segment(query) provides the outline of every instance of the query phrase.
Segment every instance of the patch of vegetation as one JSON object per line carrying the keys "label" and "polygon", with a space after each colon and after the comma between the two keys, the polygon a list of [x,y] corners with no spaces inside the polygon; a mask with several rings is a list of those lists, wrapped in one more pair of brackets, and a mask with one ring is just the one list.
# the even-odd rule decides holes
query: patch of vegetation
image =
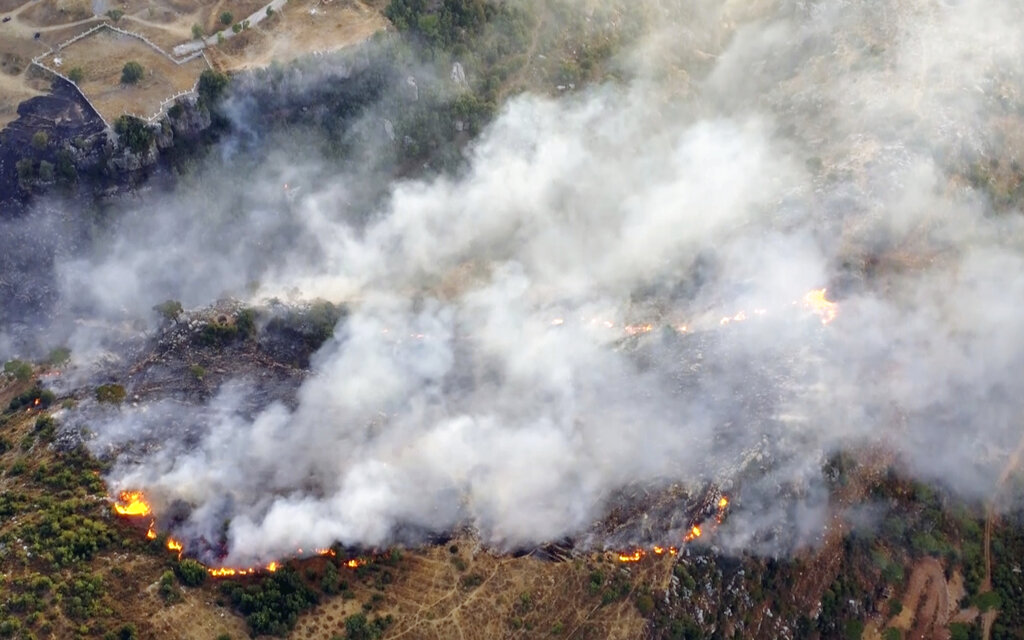
{"label": "patch of vegetation", "polygon": [[4,365],[4,373],[9,375],[21,382],[27,381],[31,378],[33,370],[31,364],[25,361],[18,359],[8,361]]}
{"label": "patch of vegetation", "polygon": [[225,582],[221,588],[223,593],[229,597],[234,607],[243,614],[254,635],[264,634],[282,636],[295,627],[299,614],[313,607],[318,601],[317,594],[304,583],[296,572],[285,567],[259,582],[245,587],[233,582]]}
{"label": "patch of vegetation", "polygon": [[47,357],[47,363],[54,367],[58,367],[66,365],[70,361],[71,353],[70,349],[66,347],[56,347],[50,351]]}
{"label": "patch of vegetation", "polygon": [[135,153],[141,153],[147,151],[155,140],[155,136],[152,130],[141,119],[127,115],[122,115],[114,122],[114,129],[118,136],[119,141],[125,146]]}
{"label": "patch of vegetation", "polygon": [[375,640],[382,637],[383,633],[392,623],[392,616],[389,615],[383,618],[376,618],[370,621],[364,613],[357,613],[350,616],[345,619],[345,636],[346,640]]}
{"label": "patch of vegetation", "polygon": [[8,411],[19,411],[25,408],[32,408],[45,409],[52,405],[56,398],[52,391],[42,389],[38,385],[12,399],[8,406]]}
{"label": "patch of vegetation", "polygon": [[228,76],[211,69],[205,69],[200,76],[197,87],[197,91],[201,101],[208,105],[215,104],[222,96],[228,87],[229,81]]}
{"label": "patch of vegetation", "polygon": [[123,67],[121,78],[121,83],[130,85],[136,83],[144,77],[144,70],[142,65],[135,61],[127,61]]}
{"label": "patch of vegetation", "polygon": [[42,130],[39,130],[34,133],[31,139],[31,145],[38,150],[45,150],[49,141],[49,136],[47,132]]}
{"label": "patch of vegetation", "polygon": [[230,11],[225,11],[220,14],[219,19],[222,25],[227,26],[233,23],[233,15]]}
{"label": "patch of vegetation", "polygon": [[201,585],[206,581],[208,573],[205,567],[198,562],[192,559],[186,558],[177,563],[174,570],[178,577],[185,586],[193,587],[197,587]]}
{"label": "patch of vegetation", "polygon": [[154,306],[153,310],[157,312],[165,321],[171,322],[177,320],[183,312],[183,306],[179,301],[170,299]]}
{"label": "patch of vegetation", "polygon": [[112,21],[117,22],[124,16],[124,11],[115,8],[108,11],[106,14]]}
{"label": "patch of vegetation", "polygon": [[121,404],[124,400],[126,396],[126,389],[121,385],[113,383],[109,383],[97,387],[95,394],[96,400],[102,403],[117,404]]}

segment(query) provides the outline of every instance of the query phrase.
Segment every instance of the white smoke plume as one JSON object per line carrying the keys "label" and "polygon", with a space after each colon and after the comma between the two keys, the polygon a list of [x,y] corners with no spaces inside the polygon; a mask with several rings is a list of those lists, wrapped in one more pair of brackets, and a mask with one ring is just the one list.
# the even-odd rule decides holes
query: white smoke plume
{"label": "white smoke plume", "polygon": [[[916,476],[941,482],[968,498],[987,498],[1020,435],[1024,260],[1020,211],[996,210],[991,192],[965,182],[966,167],[1015,160],[1021,111],[1022,9],[1012,0],[857,2],[822,0],[695,11],[703,22],[666,28],[621,57],[630,79],[560,97],[516,96],[468,152],[467,169],[459,175],[397,182],[370,212],[352,210],[358,177],[324,174],[314,159],[271,156],[234,185],[214,180],[193,190],[204,198],[159,204],[151,224],[165,249],[131,235],[99,259],[65,265],[66,287],[116,310],[170,288],[195,305],[260,278],[256,298],[291,291],[350,303],[350,313],[316,357],[293,409],[276,404],[251,417],[238,409],[245,386],[229,386],[204,410],[201,434],[119,462],[113,473],[117,486],[144,488],[162,506],[180,499],[191,508],[176,532],[215,541],[227,519],[228,562],[273,559],[302,546],[378,545],[469,524],[491,545],[508,548],[584,533],[625,485],[740,481],[738,512],[723,525],[722,537],[731,547],[757,547],[757,532],[796,516],[799,542],[813,542],[826,505],[821,461],[843,447],[871,444],[892,448]],[[177,409],[153,406],[126,410],[95,429],[97,448],[133,441],[154,423],[169,431]],[[207,211],[235,207],[234,232],[221,248],[207,238]],[[806,291],[827,287],[841,308],[828,326],[801,302]],[[317,176],[292,201],[281,202],[280,184],[304,173]],[[785,487],[799,497],[788,507],[771,499]],[[697,60],[706,72],[685,73]]]}

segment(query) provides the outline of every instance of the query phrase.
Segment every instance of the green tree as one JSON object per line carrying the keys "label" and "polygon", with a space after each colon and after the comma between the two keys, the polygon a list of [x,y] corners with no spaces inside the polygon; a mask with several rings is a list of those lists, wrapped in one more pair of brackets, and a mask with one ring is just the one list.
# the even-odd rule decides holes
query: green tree
{"label": "green tree", "polygon": [[126,146],[134,152],[139,153],[146,151],[150,146],[154,138],[154,134],[142,120],[128,115],[123,115],[115,121],[114,128],[122,144]]}
{"label": "green tree", "polygon": [[106,14],[112,21],[117,22],[123,17],[124,13],[121,9],[111,9]]}
{"label": "green tree", "polygon": [[67,76],[71,81],[77,84],[81,83],[84,78],[84,71],[79,67],[74,67],[68,71]]}
{"label": "green tree", "polygon": [[220,14],[219,19],[222,25],[227,26],[231,24],[233,20],[233,15],[230,11],[225,11]]}
{"label": "green tree", "polygon": [[222,96],[228,86],[229,80],[225,74],[209,69],[205,69],[201,74],[199,80],[197,90],[201,99],[207,103],[214,103]]}
{"label": "green tree", "polygon": [[153,310],[157,312],[165,321],[175,321],[183,312],[183,305],[178,301],[169,299],[153,307]]}
{"label": "green tree", "polygon": [[199,40],[204,37],[204,33],[202,27],[198,24],[194,24],[192,27],[192,35],[193,39]]}
{"label": "green tree", "polygon": [[141,80],[144,74],[143,66],[135,61],[128,61],[124,66],[122,70],[121,83],[124,84],[134,84]]}

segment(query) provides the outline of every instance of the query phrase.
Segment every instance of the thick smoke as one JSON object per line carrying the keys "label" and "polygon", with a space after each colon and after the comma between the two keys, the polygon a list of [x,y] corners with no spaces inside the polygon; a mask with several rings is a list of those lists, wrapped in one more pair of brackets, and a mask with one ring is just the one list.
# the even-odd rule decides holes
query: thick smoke
{"label": "thick smoke", "polygon": [[[64,265],[66,291],[113,311],[175,291],[194,305],[226,292],[239,295],[254,278],[255,299],[291,291],[350,303],[351,312],[317,355],[293,409],[276,404],[252,416],[240,410],[245,386],[228,386],[200,415],[203,429],[177,441],[167,425],[188,420],[180,407],[130,408],[95,428],[97,450],[163,429],[164,447],[121,460],[113,473],[117,486],[145,488],[162,507],[180,499],[192,508],[177,530],[192,539],[217,540],[226,519],[229,561],[267,560],[295,549],[334,543],[377,545],[471,524],[489,544],[506,548],[585,533],[625,485],[716,482],[738,486],[737,512],[722,526],[722,541],[736,548],[757,548],[776,524],[797,518],[797,544],[816,539],[827,502],[821,462],[842,447],[872,445],[891,448],[916,476],[940,482],[969,498],[988,498],[1020,435],[1024,349],[1019,330],[1024,268],[1019,211],[998,210],[996,193],[964,178],[970,169],[1014,161],[1019,140],[1022,9],[1013,1],[852,2],[821,0],[701,11],[647,39],[620,59],[630,79],[559,97],[516,96],[468,151],[467,168],[457,176],[395,182],[382,200],[361,197],[360,174],[327,175],[315,160],[282,152],[246,169],[244,179],[193,185],[138,224],[161,244],[128,234],[103,257]],[[840,305],[839,318],[826,325],[801,302],[806,291],[827,286]],[[282,199],[281,184],[303,183],[296,196]]]}

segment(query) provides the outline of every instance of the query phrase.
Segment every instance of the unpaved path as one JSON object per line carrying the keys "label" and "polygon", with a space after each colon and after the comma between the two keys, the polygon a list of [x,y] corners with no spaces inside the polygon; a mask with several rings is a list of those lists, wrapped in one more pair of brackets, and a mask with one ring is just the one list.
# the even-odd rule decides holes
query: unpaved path
{"label": "unpaved path", "polygon": [[946,639],[950,636],[946,628],[949,621],[949,599],[947,586],[942,566],[935,558],[927,557],[920,560],[914,567],[909,578],[907,591],[902,601],[903,607],[901,613],[892,620],[890,625],[908,632],[906,636],[909,640],[933,640]]}

